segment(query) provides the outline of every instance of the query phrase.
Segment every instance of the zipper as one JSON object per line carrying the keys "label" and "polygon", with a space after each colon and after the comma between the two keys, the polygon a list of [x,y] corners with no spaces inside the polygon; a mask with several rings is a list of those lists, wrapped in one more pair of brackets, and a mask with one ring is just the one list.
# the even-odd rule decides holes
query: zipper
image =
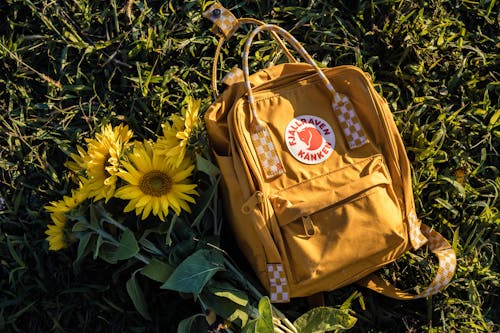
{"label": "zipper", "polygon": [[311,237],[315,234],[315,230],[314,226],[313,221],[309,215],[305,215],[307,216],[302,216],[302,220],[306,236]]}

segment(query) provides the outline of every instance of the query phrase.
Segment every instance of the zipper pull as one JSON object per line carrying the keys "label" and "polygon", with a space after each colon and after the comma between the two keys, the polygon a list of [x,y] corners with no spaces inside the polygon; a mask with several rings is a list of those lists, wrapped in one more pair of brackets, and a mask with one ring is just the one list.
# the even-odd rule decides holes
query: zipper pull
{"label": "zipper pull", "polygon": [[308,215],[304,216],[302,216],[302,220],[304,228],[305,233],[308,237],[312,237],[315,233],[315,230],[313,222],[310,216]]}
{"label": "zipper pull", "polygon": [[242,213],[246,215],[250,214],[253,209],[259,204],[262,202],[263,194],[261,191],[257,191],[252,194],[242,206],[241,209]]}

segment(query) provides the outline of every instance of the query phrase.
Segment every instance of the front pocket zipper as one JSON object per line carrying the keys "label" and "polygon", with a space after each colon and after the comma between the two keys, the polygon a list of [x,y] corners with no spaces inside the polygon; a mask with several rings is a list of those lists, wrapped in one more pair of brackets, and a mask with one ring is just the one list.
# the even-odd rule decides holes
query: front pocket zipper
{"label": "front pocket zipper", "polygon": [[312,237],[315,233],[315,227],[313,221],[310,216],[306,215],[307,216],[302,216],[302,221],[304,229],[305,235],[308,237]]}
{"label": "front pocket zipper", "polygon": [[327,207],[345,202],[350,200],[369,189],[382,184],[390,184],[389,176],[385,167],[381,156],[374,156],[376,157],[367,159],[357,164],[352,168],[347,167],[342,169],[295,185],[270,195],[270,201],[272,205],[280,226],[283,226],[302,217],[309,216]]}
{"label": "front pocket zipper", "polygon": [[370,267],[393,260],[400,247],[404,247],[406,238],[401,209],[393,194],[392,184],[382,157],[375,156],[350,167],[335,171],[280,191],[270,196],[270,201],[279,224],[281,235],[293,280],[298,283],[322,276],[331,276],[332,285],[338,285],[350,277],[355,276]]}
{"label": "front pocket zipper", "polygon": [[281,227],[281,231],[294,281],[298,283],[320,276],[332,275],[332,284],[341,283],[347,279],[360,273],[370,267],[393,260],[395,255],[399,253],[397,249],[405,244],[404,230],[401,211],[399,205],[393,201],[388,193],[388,185],[382,184],[357,195],[350,200],[325,208],[320,211],[301,217]]}

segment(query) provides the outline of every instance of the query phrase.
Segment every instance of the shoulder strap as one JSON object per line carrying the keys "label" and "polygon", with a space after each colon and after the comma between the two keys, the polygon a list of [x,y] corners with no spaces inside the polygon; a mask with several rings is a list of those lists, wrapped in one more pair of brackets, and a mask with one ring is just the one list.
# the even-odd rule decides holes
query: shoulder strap
{"label": "shoulder strap", "polygon": [[388,135],[391,135],[386,142],[386,150],[393,155],[387,161],[392,161],[399,170],[400,174],[400,179],[393,178],[393,181],[399,181],[402,191],[404,199],[402,204],[407,214],[406,221],[408,228],[408,236],[411,246],[414,250],[418,249],[427,243],[429,250],[437,256],[438,260],[438,269],[436,275],[431,283],[423,291],[416,295],[401,290],[392,285],[375,274],[369,275],[358,283],[373,290],[390,297],[398,299],[407,300],[423,298],[437,293],[446,287],[453,277],[456,267],[456,253],[447,240],[439,233],[421,222],[416,215],[412,187],[411,169],[404,144],[386,102],[380,104],[382,107],[380,114],[382,119],[378,125],[387,129]]}
{"label": "shoulder strap", "polygon": [[446,239],[442,235],[425,224],[421,224],[420,229],[423,235],[428,238],[428,246],[432,253],[436,255],[439,261],[438,272],[428,287],[420,293],[415,295],[401,290],[383,279],[377,275],[372,274],[357,282],[361,285],[389,297],[402,300],[409,300],[423,298],[433,295],[443,290],[453,277],[456,267],[456,256],[455,252]]}

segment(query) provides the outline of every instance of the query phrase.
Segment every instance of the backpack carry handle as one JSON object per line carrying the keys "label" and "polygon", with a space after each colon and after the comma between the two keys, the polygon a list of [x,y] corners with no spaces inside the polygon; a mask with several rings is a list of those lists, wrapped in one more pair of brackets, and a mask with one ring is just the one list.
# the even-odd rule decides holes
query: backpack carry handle
{"label": "backpack carry handle", "polygon": [[[214,3],[210,8],[203,13],[203,16],[211,20],[214,24],[212,31],[220,37],[217,46],[212,67],[212,71],[211,84],[215,100],[218,97],[217,80],[218,60],[221,54],[222,46],[225,40],[229,39],[242,24],[247,24],[264,25],[265,23],[259,20],[252,18],[237,18],[227,9],[218,3]],[[277,42],[287,57],[290,62],[295,63],[297,61],[287,48],[284,43],[274,31],[271,31],[270,34]]]}
{"label": "backpack carry handle", "polygon": [[[222,45],[228,39],[224,36],[220,36],[214,56],[214,60],[212,64],[211,85],[215,100],[219,94],[217,86],[217,82],[218,60],[221,55]],[[272,37],[279,45],[285,54],[289,62],[294,63],[298,62],[284,43],[274,31],[271,31],[270,33]],[[238,25],[247,24],[264,25],[265,23],[259,20],[251,18],[242,18],[238,20]]]}
{"label": "backpack carry handle", "polygon": [[249,107],[255,122],[259,124],[259,119],[256,110],[255,102],[249,78],[249,72],[248,59],[250,48],[254,38],[259,32],[264,30],[274,32],[284,38],[306,61],[310,65],[314,68],[323,83],[331,95],[331,108],[337,119],[344,135],[347,144],[350,149],[356,149],[368,143],[368,138],[352,104],[347,96],[336,91],[331,83],[309,54],[299,42],[286,30],[278,26],[271,24],[265,24],[254,29],[249,36],[245,44],[243,56],[243,75],[245,86],[247,90],[248,96]]}
{"label": "backpack carry handle", "polygon": [[248,96],[248,100],[252,114],[255,119],[259,119],[257,115],[251,86],[249,76],[248,56],[249,56],[250,47],[256,35],[262,31],[270,31],[280,35],[299,53],[304,60],[314,68],[332,96],[332,101],[336,99],[338,95],[333,86],[302,45],[286,30],[278,26],[271,24],[263,24],[254,29],[250,34],[245,44],[243,56],[243,71],[245,87],[247,90]]}
{"label": "backpack carry handle", "polygon": [[[217,74],[219,59],[221,55],[222,46],[227,39],[226,35],[221,35],[217,43],[217,47],[215,51],[214,58],[212,65],[212,76],[211,78],[212,90],[215,100],[219,95],[219,91],[217,88]],[[294,63],[298,62],[292,54],[285,44],[274,31],[271,31],[271,37],[275,40],[283,51],[290,62]],[[250,24],[260,25],[264,25],[265,23],[256,19],[250,18],[242,18],[238,20],[238,25],[249,23]]]}

